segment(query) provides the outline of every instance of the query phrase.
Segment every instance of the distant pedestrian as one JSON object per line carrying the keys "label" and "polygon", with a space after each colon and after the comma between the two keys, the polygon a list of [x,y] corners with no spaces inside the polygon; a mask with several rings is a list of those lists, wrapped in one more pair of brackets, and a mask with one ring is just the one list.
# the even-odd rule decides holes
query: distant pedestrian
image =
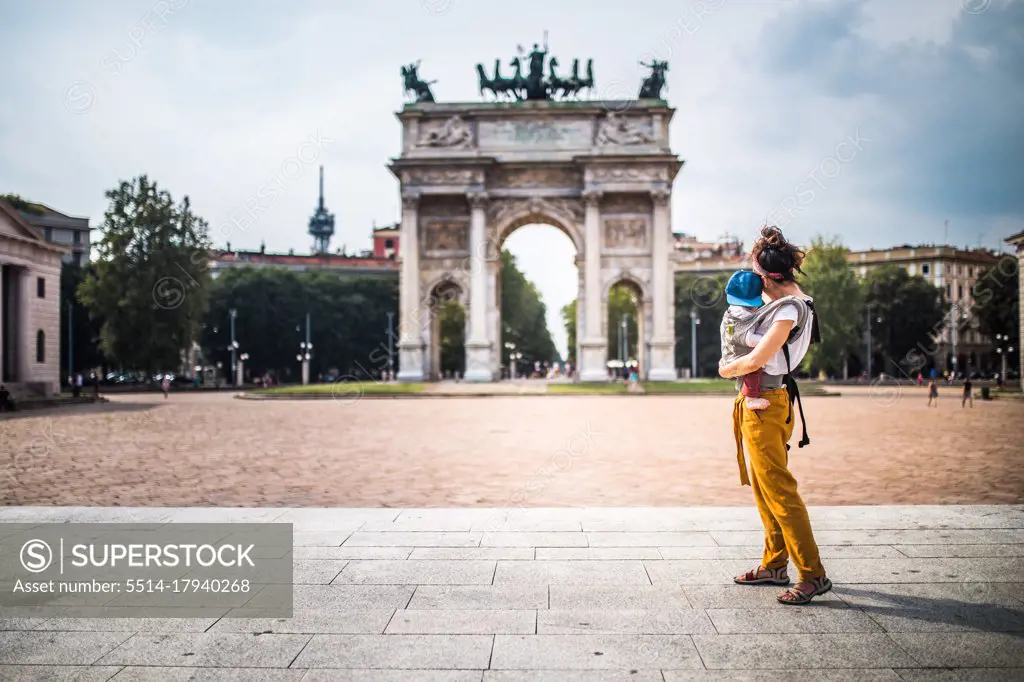
{"label": "distant pedestrian", "polygon": [[163,392],[165,399],[167,399],[169,394],[170,382],[165,374],[161,382],[161,389]]}
{"label": "distant pedestrian", "polygon": [[80,397],[82,387],[83,383],[83,378],[81,373],[77,373],[73,380],[73,396],[76,398]]}
{"label": "distant pedestrian", "polygon": [[928,387],[928,402],[927,406],[932,407],[934,401],[934,405],[937,409],[937,404],[938,390],[936,381],[933,377],[929,382]]}
{"label": "distant pedestrian", "polygon": [[917,376],[917,384],[919,387],[923,385],[924,377],[923,379],[923,375],[920,371]]}
{"label": "distant pedestrian", "polygon": [[969,377],[965,377],[963,384],[962,403],[962,408],[965,407],[968,400],[972,409],[973,409],[973,400],[972,383]]}

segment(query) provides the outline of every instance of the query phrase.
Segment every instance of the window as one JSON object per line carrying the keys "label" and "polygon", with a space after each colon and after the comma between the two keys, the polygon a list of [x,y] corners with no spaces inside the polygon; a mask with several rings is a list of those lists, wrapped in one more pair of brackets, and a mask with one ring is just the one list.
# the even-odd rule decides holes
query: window
{"label": "window", "polygon": [[46,280],[42,277],[37,277],[37,298],[45,298],[46,290]]}
{"label": "window", "polygon": [[77,245],[81,243],[81,233],[77,230],[73,232],[73,243]]}
{"label": "window", "polygon": [[963,273],[963,266],[961,265],[957,265],[956,273],[959,275],[962,275]]}
{"label": "window", "polygon": [[392,239],[386,239],[385,242],[385,248],[390,249],[394,248],[394,240]]}
{"label": "window", "polygon": [[947,283],[946,288],[946,295],[947,299],[951,299],[951,285]]}
{"label": "window", "polygon": [[48,241],[52,241],[52,228],[48,227],[44,228],[44,235],[46,240]]}
{"label": "window", "polygon": [[923,264],[921,269],[922,275],[926,275],[930,274],[930,265],[928,264]]}
{"label": "window", "polygon": [[963,298],[963,287],[962,285],[958,285],[958,294],[957,296],[958,300]]}
{"label": "window", "polygon": [[974,270],[973,266],[972,266],[968,268],[968,275],[972,277],[974,276]]}
{"label": "window", "polygon": [[41,330],[37,331],[36,344],[36,362],[41,363],[45,362],[45,333]]}

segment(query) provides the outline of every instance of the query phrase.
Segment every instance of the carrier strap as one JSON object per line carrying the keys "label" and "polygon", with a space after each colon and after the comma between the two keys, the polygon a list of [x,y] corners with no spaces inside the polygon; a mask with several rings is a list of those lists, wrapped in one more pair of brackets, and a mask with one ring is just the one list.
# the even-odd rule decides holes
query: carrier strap
{"label": "carrier strap", "polygon": [[[797,446],[801,448],[810,443],[810,441],[807,431],[806,422],[802,408],[802,401],[800,397],[798,385],[792,373],[788,344],[784,343],[782,347],[787,369],[787,373],[784,379],[786,383],[790,396],[790,417],[791,415],[793,401],[795,400],[797,404],[800,416],[802,428],[802,437]],[[816,329],[816,323],[812,323],[812,329]],[[789,418],[786,419],[788,424]]]}

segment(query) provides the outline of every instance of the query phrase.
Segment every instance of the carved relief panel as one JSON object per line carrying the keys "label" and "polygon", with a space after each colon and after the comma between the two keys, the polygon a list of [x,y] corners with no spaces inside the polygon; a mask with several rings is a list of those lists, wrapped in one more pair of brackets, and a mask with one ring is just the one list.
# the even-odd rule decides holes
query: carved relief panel
{"label": "carved relief panel", "polygon": [[469,222],[465,219],[440,219],[425,221],[424,230],[424,244],[426,252],[458,252],[469,251]]}
{"label": "carved relief panel", "polygon": [[418,169],[401,171],[401,180],[404,185],[413,186],[466,185],[472,185],[483,184],[483,171],[476,169]]}
{"label": "carved relief panel", "polygon": [[475,135],[471,123],[465,120],[460,115],[454,115],[446,119],[429,119],[421,122],[418,128],[418,138],[416,142],[416,147],[427,148],[450,149],[463,149],[473,147]]}
{"label": "carved relief panel", "polygon": [[582,183],[582,176],[578,170],[570,168],[498,168],[488,173],[487,182],[488,189],[533,189],[537,188],[558,189],[578,189]]}
{"label": "carved relief panel", "polygon": [[643,217],[633,217],[629,218],[604,218],[604,248],[615,250],[622,249],[643,249],[647,247],[647,220]]}
{"label": "carved relief panel", "polygon": [[585,180],[588,185],[596,184],[670,182],[669,169],[663,166],[648,165],[644,166],[601,165],[587,168],[585,174]]}

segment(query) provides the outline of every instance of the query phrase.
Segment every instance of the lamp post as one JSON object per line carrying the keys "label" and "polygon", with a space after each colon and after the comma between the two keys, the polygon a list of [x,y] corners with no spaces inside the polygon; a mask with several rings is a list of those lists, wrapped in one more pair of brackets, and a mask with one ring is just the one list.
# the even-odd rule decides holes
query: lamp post
{"label": "lamp post", "polygon": [[689,314],[691,322],[691,364],[692,374],[691,378],[696,378],[698,374],[697,365],[697,327],[700,323],[698,315],[695,309],[691,309]]}
{"label": "lamp post", "polygon": [[995,334],[995,339],[998,346],[996,350],[1001,359],[1001,371],[1000,376],[1002,384],[1005,385],[1007,377],[1007,361],[1008,355],[1014,351],[1014,346],[1007,346],[1011,342],[1010,335]]}
{"label": "lamp post", "polygon": [[387,336],[388,340],[388,377],[389,381],[394,379],[393,358],[393,324],[394,312],[387,312],[388,322],[388,332]]}
{"label": "lamp post", "polygon": [[870,381],[872,374],[872,343],[871,320],[871,304],[867,304],[866,309],[866,317],[867,323],[865,331],[866,363],[867,361],[867,379]]}
{"label": "lamp post", "polygon": [[296,355],[297,360],[301,362],[302,384],[307,385],[309,381],[309,362],[311,358],[312,344],[305,342],[300,342],[300,353]]}
{"label": "lamp post", "polygon": [[620,324],[622,344],[621,359],[625,362],[628,358],[628,350],[629,348],[628,335],[627,316],[624,312],[622,315]]}
{"label": "lamp post", "polygon": [[242,353],[239,357],[236,374],[236,387],[242,387],[244,380],[244,364],[250,357],[248,353]]}
{"label": "lamp post", "polygon": [[236,370],[236,356],[238,345],[235,339],[235,323],[237,315],[237,311],[235,308],[231,308],[229,312],[230,316],[230,330],[231,338],[230,336],[231,346],[231,371],[233,374]]}
{"label": "lamp post", "polygon": [[510,380],[514,380],[516,378],[515,353],[516,344],[512,342],[505,342],[504,347],[509,350],[509,376]]}

